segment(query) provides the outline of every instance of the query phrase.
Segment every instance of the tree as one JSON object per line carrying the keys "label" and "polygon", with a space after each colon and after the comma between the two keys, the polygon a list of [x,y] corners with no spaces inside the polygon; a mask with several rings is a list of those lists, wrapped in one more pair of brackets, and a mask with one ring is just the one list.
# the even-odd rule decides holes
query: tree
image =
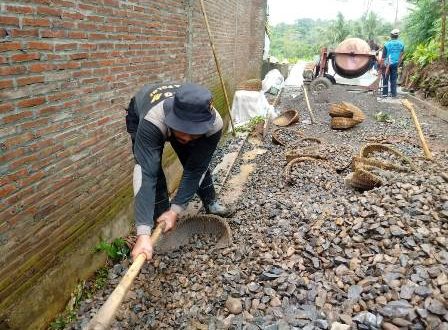
{"label": "tree", "polygon": [[336,21],[334,25],[335,35],[335,43],[339,43],[346,39],[350,32],[349,28],[345,21],[343,14],[340,12],[338,12]]}
{"label": "tree", "polygon": [[413,1],[409,1],[415,4],[415,8],[405,20],[405,24],[404,35],[408,51],[413,52],[419,44],[426,44],[440,32],[440,28],[439,27],[441,22],[440,18],[441,16],[440,12],[441,6],[437,4],[439,0],[415,0]]}
{"label": "tree", "polygon": [[445,48],[446,28],[446,7],[445,0],[441,0],[442,6],[441,13],[442,17],[441,18],[442,21],[441,26],[441,36],[440,55],[442,59],[445,59]]}

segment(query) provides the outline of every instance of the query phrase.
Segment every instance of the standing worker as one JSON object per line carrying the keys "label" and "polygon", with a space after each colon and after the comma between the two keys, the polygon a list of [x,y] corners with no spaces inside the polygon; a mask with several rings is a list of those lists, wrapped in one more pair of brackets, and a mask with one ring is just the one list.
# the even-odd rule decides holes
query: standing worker
{"label": "standing worker", "polygon": [[[180,212],[184,210],[196,192],[202,201],[207,213],[223,216],[230,216],[231,211],[217,202],[211,174],[208,168],[221,136],[223,125],[222,119],[212,104],[212,93],[207,89],[195,84],[188,83],[183,85],[174,84],[166,85],[146,85],[131,99],[127,112],[126,121],[127,131],[131,134],[132,147],[136,162],[133,175],[134,201],[134,209],[137,234],[137,240],[132,252],[133,259],[139,254],[144,253],[148,261],[152,258],[153,244],[149,237],[155,222],[160,223],[165,221],[165,232],[173,228]],[[175,197],[172,200],[170,206],[165,176],[161,164],[163,148],[166,141],[170,142],[183,167],[183,175]]]}
{"label": "standing worker", "polygon": [[387,41],[384,46],[382,55],[383,65],[383,87],[382,96],[387,98],[389,90],[388,87],[390,79],[391,94],[392,98],[397,96],[397,88],[398,68],[401,64],[403,59],[404,49],[404,43],[398,39],[400,30],[394,28],[391,32],[391,40]]}

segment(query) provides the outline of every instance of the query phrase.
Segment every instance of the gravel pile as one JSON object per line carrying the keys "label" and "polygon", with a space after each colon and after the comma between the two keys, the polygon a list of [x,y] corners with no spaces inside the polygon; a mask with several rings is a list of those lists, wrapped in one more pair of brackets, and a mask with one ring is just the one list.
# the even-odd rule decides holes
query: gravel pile
{"label": "gravel pile", "polygon": [[[154,256],[154,263],[145,265],[117,316],[113,329],[333,329],[448,329],[448,187],[446,146],[448,125],[426,114],[420,117],[429,140],[438,142],[433,163],[424,160],[409,116],[400,105],[378,103],[371,95],[349,93],[339,85],[324,96],[312,95],[315,115],[320,124],[312,125],[300,123],[287,129],[289,138],[294,137],[290,130],[321,139],[320,151],[330,159],[295,164],[291,169],[291,184],[285,181],[286,153],[292,146],[275,145],[271,142],[272,126],[264,143],[256,146],[246,142],[243,151],[261,147],[268,151],[255,157],[256,168],[250,177],[236,206],[238,211],[229,221],[234,237],[234,245],[219,251],[212,251],[206,238],[200,238],[172,254]],[[344,178],[351,168],[338,170],[337,163],[346,163],[367,141],[392,141],[395,148],[411,158],[418,169],[409,173],[388,172],[384,186],[365,192],[356,191],[345,184]],[[367,117],[363,123],[348,131],[338,132],[330,129],[329,102],[348,101],[360,107]],[[126,260],[110,269],[108,286],[91,299],[84,301],[71,328],[80,329],[94,315],[129,266]],[[291,98],[299,93],[291,88],[282,94],[279,109],[299,109],[302,120],[308,120],[305,105],[301,97]],[[378,123],[373,116],[379,111],[389,111],[394,123]],[[244,160],[239,159],[232,173],[237,173]],[[231,187],[221,193],[231,193]]]}

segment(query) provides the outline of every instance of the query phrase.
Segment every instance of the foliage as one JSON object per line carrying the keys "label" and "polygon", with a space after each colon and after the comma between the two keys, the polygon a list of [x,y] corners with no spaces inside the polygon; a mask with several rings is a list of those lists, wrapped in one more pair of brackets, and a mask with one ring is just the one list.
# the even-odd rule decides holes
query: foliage
{"label": "foliage", "polygon": [[77,286],[74,292],[72,293],[71,298],[64,312],[59,315],[50,325],[50,329],[57,330],[64,329],[65,327],[76,319],[76,310],[79,306],[80,302],[84,299],[84,292],[83,288],[85,283],[81,281]]}
{"label": "foliage", "polygon": [[389,113],[379,112],[375,114],[374,117],[376,121],[381,122],[393,123],[394,121]]}
{"label": "foliage", "polygon": [[246,124],[235,128],[236,132],[240,132],[242,133],[247,132],[251,132],[255,127],[256,126],[261,123],[264,122],[264,117],[262,116],[256,116],[252,118],[251,118],[249,122]]}
{"label": "foliage", "polygon": [[105,267],[103,267],[96,271],[96,272],[91,286],[87,286],[85,281],[81,282],[77,285],[75,290],[72,294],[69,302],[66,307],[65,311],[63,312],[51,323],[49,328],[52,330],[61,330],[74,321],[75,321],[77,315],[76,310],[78,309],[81,302],[82,301],[91,297],[97,290],[102,289],[106,285],[108,276],[108,269]]}
{"label": "foliage", "polygon": [[439,58],[439,53],[440,43],[432,39],[426,44],[419,44],[411,55],[411,60],[415,63],[422,67],[423,67],[433,62]]}
{"label": "foliage", "polygon": [[106,252],[107,256],[114,262],[117,262],[125,259],[129,257],[130,255],[130,250],[128,246],[123,238],[117,238],[111,243],[107,243],[109,242],[102,241],[96,245],[95,250],[96,251],[102,251]]}
{"label": "foliage", "polygon": [[270,28],[271,33],[271,54],[280,60],[288,59],[291,64],[300,59],[310,60],[319,55],[322,47],[332,48],[336,47],[339,43],[348,37],[358,37],[367,41],[371,40],[377,43],[383,43],[392,28],[391,24],[381,20],[378,15],[373,12],[365,13],[359,20],[353,21],[345,19],[342,13],[339,12],[335,20],[315,20],[307,18],[298,20],[293,24],[280,23]]}
{"label": "foliage", "polygon": [[420,45],[428,43],[428,40],[440,35],[440,6],[438,0],[414,0],[415,7],[413,10],[405,19],[405,27],[403,33],[403,38],[405,42],[408,54],[412,54],[416,49]]}

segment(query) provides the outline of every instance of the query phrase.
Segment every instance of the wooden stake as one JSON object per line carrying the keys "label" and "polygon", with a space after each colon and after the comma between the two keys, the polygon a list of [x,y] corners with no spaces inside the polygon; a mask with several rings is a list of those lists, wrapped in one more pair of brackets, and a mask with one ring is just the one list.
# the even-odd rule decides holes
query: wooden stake
{"label": "wooden stake", "polygon": [[[262,138],[264,139],[266,135],[269,128],[271,116],[268,109],[265,118],[265,122],[263,127],[263,131]],[[273,102],[272,107],[275,108],[280,98],[283,91],[283,88],[281,88]]]}
{"label": "wooden stake", "polygon": [[200,0],[201,7],[205,22],[207,30],[209,37],[209,39],[213,54],[218,73],[221,83],[224,94],[227,107],[227,111],[229,116],[232,129],[232,133],[235,138],[236,134],[233,121],[231,114],[230,106],[228,97],[226,89],[222,75],[220,65],[217,57],[215,48],[207,16],[204,5],[203,0]]}
{"label": "wooden stake", "polygon": [[[114,318],[116,312],[140,270],[146,260],[145,254],[139,254],[120,282],[98,312],[85,328],[88,330],[105,330],[109,328]],[[158,225],[151,236],[151,240],[154,246],[157,243],[165,226],[164,223]]]}
{"label": "wooden stake", "polygon": [[425,157],[426,159],[430,160],[434,159],[431,152],[428,146],[419,122],[412,103],[406,99],[402,101],[402,103],[410,112],[416,128],[418,135],[424,151]]}
{"label": "wooden stake", "polygon": [[311,121],[313,124],[317,122],[316,121],[312,110],[310,104],[307,93],[307,90],[305,85],[301,86],[303,87],[305,98],[307,105],[308,111],[310,115]]}

